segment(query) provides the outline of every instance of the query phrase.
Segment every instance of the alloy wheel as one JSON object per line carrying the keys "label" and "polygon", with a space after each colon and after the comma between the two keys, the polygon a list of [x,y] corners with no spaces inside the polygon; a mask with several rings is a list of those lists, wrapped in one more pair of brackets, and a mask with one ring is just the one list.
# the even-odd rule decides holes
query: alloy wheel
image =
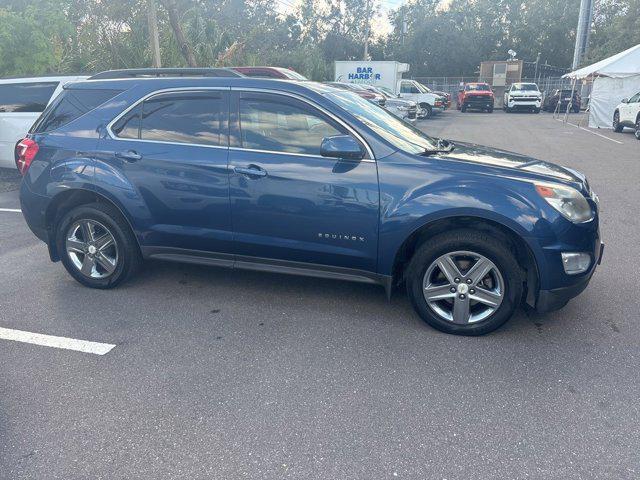
{"label": "alloy wheel", "polygon": [[639,118],[636,123],[635,131],[635,135],[636,139],[640,140],[640,118]]}
{"label": "alloy wheel", "polygon": [[505,292],[505,284],[502,274],[494,263],[483,255],[469,251],[456,251],[441,256],[432,262],[426,271],[423,280],[423,294],[429,308],[441,319],[455,324],[464,325],[476,323],[485,320],[498,310],[504,298]]}
{"label": "alloy wheel", "polygon": [[613,124],[613,128],[614,130],[618,129],[619,123],[619,114],[620,113],[616,112],[614,114]]}
{"label": "alloy wheel", "polygon": [[118,264],[118,248],[113,234],[102,224],[94,220],[83,219],[75,222],[71,225],[66,236],[65,246],[67,254],[73,265],[86,277],[97,279],[105,278],[113,274]]}

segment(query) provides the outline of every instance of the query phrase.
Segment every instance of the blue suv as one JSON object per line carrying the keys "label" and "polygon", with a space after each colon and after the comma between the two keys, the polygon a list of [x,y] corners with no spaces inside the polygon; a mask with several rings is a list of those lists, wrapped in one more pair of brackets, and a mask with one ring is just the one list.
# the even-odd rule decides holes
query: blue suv
{"label": "blue suv", "polygon": [[498,328],[524,303],[542,312],[561,307],[585,289],[603,253],[598,226],[598,200],[584,176],[573,170],[509,152],[433,138],[355,94],[317,83],[218,76],[178,76],[159,78],[102,74],[97,78],[71,85],[50,105],[16,149],[17,164],[24,176],[20,196],[23,214],[31,230],[48,245],[51,261],[61,261],[71,276],[88,288],[112,288],[133,275],[146,258],[357,281],[383,285],[389,296],[395,286],[404,284],[414,308],[427,323],[450,334],[480,335]]}

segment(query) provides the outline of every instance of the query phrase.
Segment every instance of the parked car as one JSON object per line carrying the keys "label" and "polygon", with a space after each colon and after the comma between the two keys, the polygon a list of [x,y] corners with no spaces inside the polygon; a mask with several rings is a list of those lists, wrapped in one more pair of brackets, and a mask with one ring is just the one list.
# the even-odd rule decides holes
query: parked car
{"label": "parked car", "polygon": [[415,101],[419,106],[422,113],[418,112],[418,118],[423,118],[428,119],[434,114],[444,111],[444,102],[441,96],[431,91],[425,86],[414,80],[403,79],[399,81],[399,96],[404,99]]}
{"label": "parked car", "polygon": [[401,99],[389,92],[377,87],[362,84],[363,88],[369,91],[382,95],[385,99],[385,103],[384,108],[396,116],[411,123],[415,123],[417,118],[417,104],[414,102]]}
{"label": "parked car", "polygon": [[378,105],[383,106],[386,104],[386,98],[382,94],[378,92],[374,92],[367,89],[363,86],[359,84],[338,82],[326,82],[326,84],[339,89],[354,92],[359,96]]}
{"label": "parked car", "polygon": [[457,109],[465,112],[469,109],[475,109],[492,113],[494,108],[494,94],[489,84],[485,83],[467,83],[459,90],[457,102]]}
{"label": "parked car", "polygon": [[613,119],[613,128],[615,132],[622,132],[625,127],[633,128],[635,132],[635,137],[640,141],[640,92],[628,99],[623,99],[621,103],[616,108]]}
{"label": "parked car", "polygon": [[550,94],[545,96],[543,103],[543,110],[549,112],[555,112],[560,102],[559,111],[564,113],[571,102],[571,111],[575,113],[580,113],[581,97],[577,91],[570,89],[556,89]]}
{"label": "parked car", "polygon": [[335,82],[354,82],[370,84],[378,88],[386,88],[403,99],[416,102],[418,106],[418,118],[430,118],[433,114],[444,110],[444,103],[439,95],[432,92],[426,87],[415,80],[402,78],[402,74],[409,72],[409,65],[393,61],[335,61]]}
{"label": "parked car", "polygon": [[443,100],[443,106],[445,110],[449,108],[451,108],[452,100],[452,96],[450,93],[442,91],[436,91],[432,90],[433,93],[440,96]]}
{"label": "parked car", "polygon": [[15,151],[16,143],[25,136],[31,126],[55,96],[59,93],[66,82],[80,80],[87,77],[79,76],[68,76],[64,77],[43,77],[0,79],[0,167],[9,168],[15,168]]}
{"label": "parked car", "polygon": [[254,67],[252,66],[243,66],[239,67],[231,67],[231,69],[247,77],[268,78],[293,80],[302,81],[307,81],[308,79],[304,76],[288,68],[263,66]]}
{"label": "parked car", "polygon": [[504,92],[504,99],[503,108],[506,113],[518,110],[526,110],[535,113],[539,113],[542,105],[542,94],[539,90],[538,86],[534,83],[514,83]]}
{"label": "parked car", "polygon": [[[48,245],[50,259],[61,262],[72,277],[89,288],[112,289],[133,275],[147,258],[351,280],[382,285],[390,296],[394,285],[405,284],[414,308],[427,323],[448,333],[477,335],[492,331],[509,319],[522,300],[542,311],[558,308],[585,289],[602,257],[597,198],[584,176],[573,170],[508,152],[431,137],[355,94],[318,83],[239,78],[187,78],[88,81],[69,85],[54,105],[49,106],[19,147],[19,167],[24,176],[19,194],[23,215],[34,234]],[[81,98],[84,113],[65,114]]]}

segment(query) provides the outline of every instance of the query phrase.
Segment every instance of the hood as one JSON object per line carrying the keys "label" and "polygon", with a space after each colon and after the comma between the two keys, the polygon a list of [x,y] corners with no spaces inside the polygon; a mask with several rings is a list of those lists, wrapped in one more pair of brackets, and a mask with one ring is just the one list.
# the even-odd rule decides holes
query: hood
{"label": "hood", "polygon": [[386,101],[386,105],[391,106],[397,107],[398,106],[409,107],[413,107],[417,105],[416,102],[399,99],[391,99],[387,98]]}
{"label": "hood", "polygon": [[492,91],[480,90],[472,90],[465,92],[465,95],[470,96],[492,96],[494,95]]}
{"label": "hood", "polygon": [[539,91],[535,90],[520,90],[516,92],[511,92],[510,95],[515,97],[522,96],[540,96],[543,94]]}
{"label": "hood", "polygon": [[573,184],[588,194],[589,188],[585,176],[579,172],[571,169],[523,155],[489,147],[473,144],[454,142],[455,148],[452,152],[447,154],[445,158],[480,164],[493,167],[503,168],[511,170],[510,176],[517,176],[520,172],[525,173],[528,179],[534,176],[542,180]]}

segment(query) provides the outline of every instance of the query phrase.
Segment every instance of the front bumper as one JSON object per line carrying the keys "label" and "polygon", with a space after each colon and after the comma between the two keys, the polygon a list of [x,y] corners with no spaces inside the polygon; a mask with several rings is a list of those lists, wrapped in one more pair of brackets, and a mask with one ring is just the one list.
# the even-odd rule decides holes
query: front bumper
{"label": "front bumper", "polygon": [[540,109],[542,104],[541,100],[509,100],[508,104],[508,108],[513,109],[531,109],[533,108]]}
{"label": "front bumper", "polygon": [[470,96],[464,99],[464,105],[468,108],[494,108],[494,98],[489,96]]}
{"label": "front bumper", "polygon": [[589,283],[597,267],[602,261],[605,246],[603,242],[598,242],[598,246],[594,254],[594,261],[589,272],[577,278],[577,281],[571,285],[559,288],[548,290],[540,290],[538,293],[535,308],[539,313],[543,313],[556,310],[563,307],[573,298],[577,296],[585,290]]}

